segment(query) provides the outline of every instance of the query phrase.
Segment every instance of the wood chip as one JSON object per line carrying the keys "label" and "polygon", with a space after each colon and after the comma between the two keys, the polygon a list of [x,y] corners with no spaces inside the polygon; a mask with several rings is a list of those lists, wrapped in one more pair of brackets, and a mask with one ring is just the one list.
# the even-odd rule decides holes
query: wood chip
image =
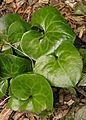
{"label": "wood chip", "polygon": [[28,112],[26,115],[29,119],[30,120],[35,120],[34,115],[32,113]]}
{"label": "wood chip", "polygon": [[54,116],[53,120],[58,120],[65,116],[68,112],[70,110],[66,109],[68,110],[65,110],[61,112],[57,113],[58,114]]}
{"label": "wood chip", "polygon": [[8,4],[13,2],[15,0],[4,0],[4,2],[6,2]]}
{"label": "wood chip", "polygon": [[85,25],[81,27],[79,35],[79,39],[80,37],[81,39],[85,30]]}
{"label": "wood chip", "polygon": [[12,112],[12,111],[13,110],[9,109],[4,108],[0,114],[0,120],[8,120],[9,117]]}
{"label": "wood chip", "polygon": [[16,112],[14,116],[13,117],[14,120],[17,120],[21,118],[25,113],[23,112]]}
{"label": "wood chip", "polygon": [[64,92],[62,88],[59,93],[59,102],[62,106],[64,102],[64,98],[63,94]]}
{"label": "wood chip", "polygon": [[28,118],[24,118],[23,120],[30,120]]}
{"label": "wood chip", "polygon": [[69,106],[70,106],[75,102],[71,99],[71,100],[65,103]]}
{"label": "wood chip", "polygon": [[70,100],[71,100],[72,96],[69,94],[65,96],[64,100],[67,102]]}
{"label": "wood chip", "polygon": [[2,106],[6,103],[9,98],[10,97],[6,97],[1,103],[0,101],[0,106]]}
{"label": "wood chip", "polygon": [[22,1],[20,0],[14,0],[17,2]]}
{"label": "wood chip", "polygon": [[86,98],[82,99],[81,98],[81,102],[85,104],[86,104]]}
{"label": "wood chip", "polygon": [[39,4],[48,4],[49,0],[39,0]]}

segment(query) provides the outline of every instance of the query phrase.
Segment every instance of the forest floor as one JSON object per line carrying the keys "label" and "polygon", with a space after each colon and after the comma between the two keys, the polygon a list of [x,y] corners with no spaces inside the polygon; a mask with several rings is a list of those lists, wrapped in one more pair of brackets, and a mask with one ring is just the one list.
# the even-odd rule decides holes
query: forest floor
{"label": "forest floor", "polygon": [[[82,42],[86,42],[86,0],[80,1],[82,0],[3,0],[5,1],[0,0],[0,17],[8,13],[13,12],[20,14],[27,22],[30,21],[32,13],[36,11],[38,9],[43,6],[50,5],[54,6],[58,8],[61,14],[74,30]],[[55,108],[54,112],[50,115],[44,118],[42,119],[44,120],[86,120],[86,87],[78,87],[76,90],[76,95],[66,89],[54,88],[52,88],[53,90],[55,102],[54,100],[54,108]],[[0,100],[0,120],[42,120],[40,117],[29,112],[22,112],[22,113],[10,110],[11,109],[6,109],[5,104],[7,102],[8,98],[9,97],[5,96],[1,99]],[[84,66],[83,71],[85,74],[86,72],[86,66]],[[78,6],[80,7],[77,7]]]}

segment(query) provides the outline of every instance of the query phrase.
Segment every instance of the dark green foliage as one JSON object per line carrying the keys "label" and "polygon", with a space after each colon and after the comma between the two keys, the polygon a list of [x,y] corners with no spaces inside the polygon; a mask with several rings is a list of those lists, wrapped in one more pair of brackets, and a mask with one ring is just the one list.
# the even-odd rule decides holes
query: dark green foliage
{"label": "dark green foliage", "polygon": [[0,76],[3,77],[12,78],[20,74],[27,72],[32,71],[32,68],[30,59],[27,59],[19,57],[14,55],[8,54],[1,54],[0,57],[0,67],[1,65],[0,70]]}
{"label": "dark green foliage", "polygon": [[4,96],[6,93],[7,87],[8,89],[8,94],[10,98],[8,101],[7,106],[8,107],[14,110],[23,111],[30,111],[37,114],[43,115],[52,112],[53,108],[53,93],[51,87],[51,85],[57,87],[64,87],[68,88],[71,87],[75,87],[81,78],[83,65],[81,57],[78,51],[73,44],[76,36],[74,32],[70,27],[65,21],[56,8],[49,6],[40,9],[32,15],[31,21],[31,25],[23,20],[22,20],[20,16],[16,14],[9,14],[0,18],[0,44],[1,48],[0,59],[0,97]]}
{"label": "dark green foliage", "polygon": [[3,35],[7,37],[6,40],[11,43],[13,43],[18,42],[21,38],[21,37],[23,34],[25,32],[29,30],[30,30],[30,26],[27,22],[23,21],[19,15],[14,13],[9,13],[11,14],[7,14],[7,15],[2,17],[1,19],[0,17],[0,32],[4,34]]}

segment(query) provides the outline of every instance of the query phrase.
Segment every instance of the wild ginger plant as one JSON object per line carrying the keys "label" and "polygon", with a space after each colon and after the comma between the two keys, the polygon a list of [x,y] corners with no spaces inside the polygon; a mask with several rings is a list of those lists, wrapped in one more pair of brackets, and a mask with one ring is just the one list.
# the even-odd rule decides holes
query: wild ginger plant
{"label": "wild ginger plant", "polygon": [[[47,114],[53,111],[53,97],[52,86],[64,88],[75,87],[80,80],[82,73],[83,64],[82,59],[79,53],[79,52],[74,45],[74,40],[75,42],[76,35],[69,25],[68,24],[60,14],[60,12],[55,8],[51,6],[47,6],[47,7],[40,8],[39,10],[34,13],[33,14],[31,20],[31,24],[28,23],[21,19],[21,17],[17,14],[12,13],[7,15],[0,18],[0,30],[1,34],[0,39],[1,46],[0,61],[0,95],[1,97],[5,95],[6,94],[6,90],[8,89],[9,101],[8,99],[7,107],[17,111],[30,111],[37,114],[44,115],[42,114]],[[9,82],[9,86],[8,88],[8,84]]]}

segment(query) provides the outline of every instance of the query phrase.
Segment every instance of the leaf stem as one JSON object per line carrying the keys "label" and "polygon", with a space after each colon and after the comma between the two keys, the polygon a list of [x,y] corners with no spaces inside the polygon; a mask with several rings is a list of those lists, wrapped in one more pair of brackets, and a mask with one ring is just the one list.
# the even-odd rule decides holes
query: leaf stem
{"label": "leaf stem", "polygon": [[34,68],[34,64],[32,58],[31,58],[26,54],[20,50],[16,48],[16,47],[9,43],[10,42],[5,41],[5,43],[11,47],[12,48],[13,48],[22,54],[30,59],[32,63],[32,68]]}

